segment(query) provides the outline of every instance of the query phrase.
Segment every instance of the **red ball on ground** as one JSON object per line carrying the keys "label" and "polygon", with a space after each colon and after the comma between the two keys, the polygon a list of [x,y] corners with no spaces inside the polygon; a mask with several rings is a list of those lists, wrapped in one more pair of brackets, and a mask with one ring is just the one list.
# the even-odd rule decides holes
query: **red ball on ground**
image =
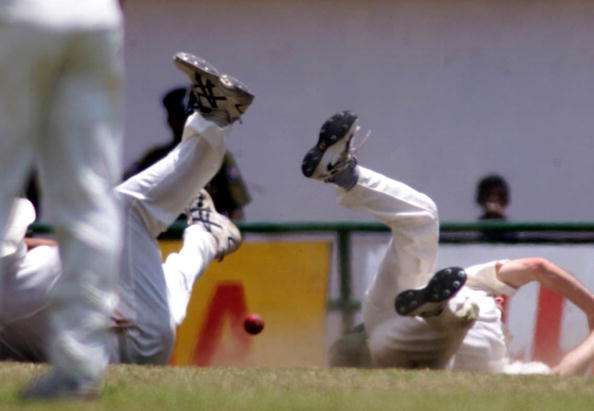
{"label": "red ball on ground", "polygon": [[264,322],[262,318],[257,314],[252,314],[247,315],[244,320],[244,328],[247,333],[254,335],[259,334],[263,330],[264,326]]}

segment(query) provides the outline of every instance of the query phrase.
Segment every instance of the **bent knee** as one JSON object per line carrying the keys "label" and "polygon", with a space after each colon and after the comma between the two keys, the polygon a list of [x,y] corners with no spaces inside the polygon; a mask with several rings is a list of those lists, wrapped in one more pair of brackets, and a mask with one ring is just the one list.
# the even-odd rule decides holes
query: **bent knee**
{"label": "bent knee", "polygon": [[425,225],[432,228],[438,230],[439,226],[439,215],[437,206],[433,200],[429,197],[425,196],[423,204],[421,213],[419,213]]}
{"label": "bent knee", "polygon": [[426,208],[427,211],[431,219],[438,221],[439,217],[438,208],[435,202],[429,197],[427,197]]}

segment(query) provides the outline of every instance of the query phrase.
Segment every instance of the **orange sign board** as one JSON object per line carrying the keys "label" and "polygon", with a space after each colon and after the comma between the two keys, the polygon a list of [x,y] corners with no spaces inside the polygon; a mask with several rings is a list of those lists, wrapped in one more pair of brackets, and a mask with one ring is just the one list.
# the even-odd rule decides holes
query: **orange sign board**
{"label": "orange sign board", "polygon": [[[179,327],[172,362],[176,365],[220,366],[325,366],[325,327],[328,276],[330,268],[331,242],[245,242],[238,251],[227,257],[222,263],[214,262],[195,284],[185,320]],[[258,313],[265,322],[265,329],[258,335],[250,335],[243,328],[243,321],[248,313]],[[170,252],[179,249],[180,241],[161,241],[161,247],[164,257]]]}

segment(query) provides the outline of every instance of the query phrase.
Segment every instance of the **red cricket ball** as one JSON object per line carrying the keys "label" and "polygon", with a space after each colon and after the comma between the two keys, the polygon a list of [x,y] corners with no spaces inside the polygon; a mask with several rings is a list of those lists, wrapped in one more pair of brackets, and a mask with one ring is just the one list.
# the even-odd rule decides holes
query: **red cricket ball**
{"label": "red cricket ball", "polygon": [[244,328],[247,333],[254,335],[259,334],[263,329],[265,324],[262,318],[257,314],[253,313],[247,315],[244,320]]}

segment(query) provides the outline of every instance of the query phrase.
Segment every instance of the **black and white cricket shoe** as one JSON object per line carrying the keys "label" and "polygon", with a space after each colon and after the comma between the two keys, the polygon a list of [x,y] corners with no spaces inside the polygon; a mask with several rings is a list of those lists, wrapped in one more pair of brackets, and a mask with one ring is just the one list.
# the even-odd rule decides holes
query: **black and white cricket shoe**
{"label": "black and white cricket shoe", "polygon": [[213,200],[206,190],[202,189],[200,193],[191,203],[186,212],[188,225],[200,225],[208,232],[212,235],[216,243],[216,253],[215,258],[220,261],[227,255],[238,249],[241,244],[242,238],[238,227],[225,216],[216,211]]}
{"label": "black and white cricket shoe", "polygon": [[398,294],[395,300],[395,309],[397,313],[403,316],[418,316],[427,317],[440,314],[449,300],[464,286],[467,278],[466,272],[461,267],[449,267],[436,272],[428,283],[424,288],[407,290]]}
{"label": "black and white cricket shoe", "polygon": [[356,159],[353,154],[351,143],[355,134],[359,128],[357,124],[358,116],[348,111],[343,111],[335,114],[325,121],[320,130],[317,144],[307,152],[302,161],[302,172],[305,177],[321,180],[327,182],[332,182],[332,177],[347,168],[356,165]]}
{"label": "black and white cricket shoe", "polygon": [[186,52],[178,52],[173,58],[175,66],[185,73],[192,83],[192,97],[189,103],[206,118],[213,121],[222,127],[235,122],[244,114],[254,99],[254,95],[248,91],[247,87],[237,79],[229,75],[220,73],[214,66],[202,58]]}

